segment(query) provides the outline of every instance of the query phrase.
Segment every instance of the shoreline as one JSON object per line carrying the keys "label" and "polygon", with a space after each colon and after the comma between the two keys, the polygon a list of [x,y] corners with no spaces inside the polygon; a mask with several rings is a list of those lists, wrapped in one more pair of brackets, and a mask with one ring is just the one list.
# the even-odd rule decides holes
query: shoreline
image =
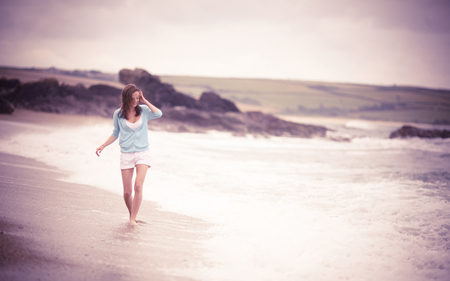
{"label": "shoreline", "polygon": [[16,108],[12,114],[0,114],[0,120],[12,122],[25,123],[30,123],[34,125],[41,125],[64,126],[71,126],[88,125],[92,125],[102,123],[108,123],[112,125],[112,117],[108,118],[97,116],[78,115],[70,114],[64,114],[50,113],[37,111],[27,110],[29,109]]}
{"label": "shoreline", "polygon": [[[212,225],[199,219],[175,213],[158,210],[158,206],[152,201],[143,201],[138,217],[139,225],[135,227],[128,223],[128,212],[121,196],[92,186],[70,183],[58,180],[65,177],[67,173],[32,159],[0,152],[0,213],[0,280],[27,280],[31,279],[54,280],[192,280],[180,273],[208,264],[204,257],[205,249],[201,243],[211,236],[208,231]],[[84,116],[67,116],[21,110],[12,115],[0,115],[0,124],[1,138],[28,130],[33,130],[33,126],[42,126],[50,130],[64,126],[75,126],[111,121],[107,118]]]}

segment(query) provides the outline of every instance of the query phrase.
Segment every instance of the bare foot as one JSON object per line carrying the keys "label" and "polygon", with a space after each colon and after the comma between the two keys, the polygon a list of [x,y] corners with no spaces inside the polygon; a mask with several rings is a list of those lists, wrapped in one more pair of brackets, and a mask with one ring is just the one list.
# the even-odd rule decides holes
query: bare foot
{"label": "bare foot", "polygon": [[135,225],[137,225],[137,222],[134,220],[130,220],[130,224]]}

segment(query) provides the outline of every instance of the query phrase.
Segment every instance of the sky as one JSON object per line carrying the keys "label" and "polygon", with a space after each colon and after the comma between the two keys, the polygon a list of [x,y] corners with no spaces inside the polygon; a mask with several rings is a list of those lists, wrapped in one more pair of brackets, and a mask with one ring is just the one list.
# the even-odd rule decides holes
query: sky
{"label": "sky", "polygon": [[263,78],[306,80],[383,85],[406,85],[450,89],[450,0],[219,0],[85,0],[75,1],[45,0],[0,0],[0,65],[22,67],[55,67],[64,69],[95,70],[106,72],[117,72],[123,68],[142,68],[155,75],[179,75],[221,77]]}

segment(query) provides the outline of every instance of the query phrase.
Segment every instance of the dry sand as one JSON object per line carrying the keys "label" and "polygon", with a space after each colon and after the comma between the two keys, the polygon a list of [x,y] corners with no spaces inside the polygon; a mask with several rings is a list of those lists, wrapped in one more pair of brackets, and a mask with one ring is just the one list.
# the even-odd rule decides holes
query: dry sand
{"label": "dry sand", "polygon": [[[65,176],[62,172],[31,159],[0,153],[0,280],[190,280],[176,275],[178,271],[204,264],[202,241],[207,238],[210,225],[198,219],[174,213],[159,211],[154,203],[144,201],[138,216],[139,224],[134,227],[127,222],[127,210],[121,196],[89,186],[69,183],[56,180]],[[0,120],[7,120],[0,125],[0,137],[33,128],[29,124],[51,124],[55,126],[72,123],[74,117],[18,110],[12,116],[1,115]],[[104,122],[106,120],[77,116],[77,120],[85,122]]]}

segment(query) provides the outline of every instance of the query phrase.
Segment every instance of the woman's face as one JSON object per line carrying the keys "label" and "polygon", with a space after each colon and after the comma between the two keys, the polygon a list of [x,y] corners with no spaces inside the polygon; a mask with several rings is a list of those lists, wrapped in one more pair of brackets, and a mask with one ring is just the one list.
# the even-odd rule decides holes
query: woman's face
{"label": "woman's face", "polygon": [[133,93],[132,96],[131,106],[134,108],[135,107],[139,104],[139,95],[140,97],[139,91],[137,91]]}

